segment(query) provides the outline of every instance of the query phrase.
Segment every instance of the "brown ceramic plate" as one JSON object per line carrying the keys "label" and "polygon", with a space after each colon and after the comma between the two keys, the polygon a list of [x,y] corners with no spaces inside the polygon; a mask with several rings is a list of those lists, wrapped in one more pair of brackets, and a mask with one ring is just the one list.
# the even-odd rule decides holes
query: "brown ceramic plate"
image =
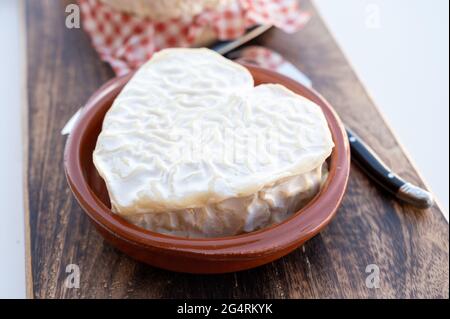
{"label": "brown ceramic plate", "polygon": [[317,93],[286,77],[274,72],[251,66],[246,66],[252,74],[256,84],[269,83],[278,83],[315,102],[322,108],[331,130],[335,146],[329,161],[329,177],[320,193],[304,208],[283,222],[251,233],[228,237],[209,239],[191,239],[164,235],[142,229],[127,222],[112,212],[106,187],[93,164],[92,156],[105,114],[123,87],[133,74],[113,79],[100,88],[88,101],[77,123],[70,134],[66,146],[64,160],[67,179],[73,193],[81,206],[106,240],[123,252],[136,259],[154,266],[175,271],[195,273],[218,273],[231,272],[255,267],[270,262],[287,254],[321,231],[330,221],[335,214],[344,194],[349,176],[350,156],[348,142],[341,121],[328,103]]}

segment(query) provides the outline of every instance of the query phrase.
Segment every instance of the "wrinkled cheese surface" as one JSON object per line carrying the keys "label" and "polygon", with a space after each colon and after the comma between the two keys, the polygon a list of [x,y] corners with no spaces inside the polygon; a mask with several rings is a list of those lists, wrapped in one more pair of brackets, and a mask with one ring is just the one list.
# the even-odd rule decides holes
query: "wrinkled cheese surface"
{"label": "wrinkled cheese surface", "polygon": [[252,76],[245,68],[207,49],[166,49],[154,55],[152,59],[140,68],[118,96],[105,117],[93,156],[94,164],[107,185],[113,211],[134,223],[155,231],[191,237],[224,236],[257,229],[281,220],[317,193],[326,172],[322,166],[334,147],[325,117],[320,108],[312,102],[277,84],[265,84],[254,87]]}

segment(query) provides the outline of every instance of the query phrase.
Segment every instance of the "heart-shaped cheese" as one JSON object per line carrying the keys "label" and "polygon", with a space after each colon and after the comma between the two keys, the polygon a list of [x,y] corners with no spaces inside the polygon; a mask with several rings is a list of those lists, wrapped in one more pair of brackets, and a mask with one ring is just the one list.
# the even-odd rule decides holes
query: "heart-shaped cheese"
{"label": "heart-shaped cheese", "polygon": [[176,211],[218,204],[227,199],[248,197],[287,178],[309,173],[320,168],[332,151],[333,141],[326,120],[320,108],[312,102],[277,84],[267,84],[254,87],[253,78],[247,69],[207,49],[166,49],[154,55],[152,59],[140,68],[118,96],[105,117],[93,156],[95,166],[106,183],[114,212],[125,216]]}

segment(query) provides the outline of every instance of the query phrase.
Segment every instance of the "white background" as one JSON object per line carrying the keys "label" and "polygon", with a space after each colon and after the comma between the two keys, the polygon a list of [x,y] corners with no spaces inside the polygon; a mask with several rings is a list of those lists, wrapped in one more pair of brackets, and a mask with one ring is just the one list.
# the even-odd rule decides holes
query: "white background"
{"label": "white background", "polygon": [[314,0],[329,27],[365,85],[422,175],[437,197],[448,218],[449,202],[449,17],[449,0],[340,0]]}
{"label": "white background", "polygon": [[22,99],[25,93],[21,89],[23,76],[22,63],[22,58],[24,54],[24,49],[20,47],[20,33],[19,20],[19,1],[11,0],[0,0],[0,95],[1,99],[0,108],[0,201],[0,298],[19,297],[25,297],[24,229],[23,210],[22,146],[21,121]]}
{"label": "white background", "polygon": [[[449,196],[449,83],[448,0],[442,0],[340,0],[316,0],[316,4],[339,43],[382,111],[443,206],[448,218]],[[22,64],[25,49],[19,44],[22,36],[19,19],[19,0],[0,0],[0,7],[0,85],[1,107],[0,126],[0,199],[1,206],[0,215],[0,298],[25,297],[25,289],[22,165],[21,108],[25,92],[21,89],[23,77]]]}

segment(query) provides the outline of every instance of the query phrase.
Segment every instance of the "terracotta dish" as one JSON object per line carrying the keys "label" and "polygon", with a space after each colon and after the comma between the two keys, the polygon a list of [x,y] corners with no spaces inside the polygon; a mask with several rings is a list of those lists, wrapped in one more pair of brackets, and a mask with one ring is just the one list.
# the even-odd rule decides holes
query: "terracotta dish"
{"label": "terracotta dish", "polygon": [[145,230],[127,222],[111,211],[108,193],[104,183],[93,165],[92,156],[105,114],[112,104],[115,98],[133,74],[113,79],[96,91],[87,103],[78,121],[74,127],[67,141],[64,158],[65,170],[69,185],[79,203],[104,238],[110,243],[128,255],[147,264],[174,271],[196,273],[221,273],[237,271],[252,268],[270,262],[287,254],[321,231],[330,221],[336,213],[346,189],[349,174],[350,158],[348,141],[341,121],[328,103],[317,93],[286,77],[268,70],[246,65],[254,77],[255,85],[266,83],[278,83],[313,101],[321,107],[327,119],[335,145],[333,152],[329,159],[329,176],[323,188],[308,205],[281,223],[250,233],[228,237],[208,239],[193,239],[169,236]]}

